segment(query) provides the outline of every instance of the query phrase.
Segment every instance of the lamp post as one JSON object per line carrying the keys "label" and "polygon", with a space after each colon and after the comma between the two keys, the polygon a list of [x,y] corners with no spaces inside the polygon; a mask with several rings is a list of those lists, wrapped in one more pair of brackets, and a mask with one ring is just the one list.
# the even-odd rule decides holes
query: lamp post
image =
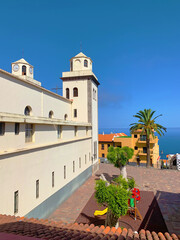
{"label": "lamp post", "polygon": [[163,157],[163,150],[161,150],[161,155],[160,153],[162,161],[161,167],[162,166],[164,166]]}

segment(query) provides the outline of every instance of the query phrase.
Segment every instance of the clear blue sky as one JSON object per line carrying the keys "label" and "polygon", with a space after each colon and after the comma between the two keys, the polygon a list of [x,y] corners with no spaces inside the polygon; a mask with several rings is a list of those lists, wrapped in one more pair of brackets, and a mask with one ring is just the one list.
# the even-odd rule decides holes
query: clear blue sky
{"label": "clear blue sky", "polygon": [[10,72],[12,62],[22,58],[22,48],[24,52],[24,58],[34,66],[36,79],[46,88],[51,89],[57,85],[61,88],[61,72],[69,70],[69,59],[80,52],[80,42],[82,42],[83,52],[93,60],[93,70],[101,84],[99,88],[99,127],[103,128],[128,127],[130,123],[134,121],[133,115],[140,110],[146,108],[151,108],[164,115],[158,120],[166,127],[180,127],[180,0],[174,0],[107,0],[93,0],[89,1],[79,0],[50,0],[33,1],[15,0],[1,1],[0,10],[0,68]]}

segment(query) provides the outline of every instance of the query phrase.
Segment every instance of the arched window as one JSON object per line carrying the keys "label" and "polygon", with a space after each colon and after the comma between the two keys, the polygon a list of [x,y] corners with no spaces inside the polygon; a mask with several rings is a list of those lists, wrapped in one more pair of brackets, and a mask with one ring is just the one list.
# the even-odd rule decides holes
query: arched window
{"label": "arched window", "polygon": [[50,111],[49,114],[49,118],[53,118],[54,115],[53,111]]}
{"label": "arched window", "polygon": [[76,88],[73,88],[73,97],[78,97],[78,88],[74,87]]}
{"label": "arched window", "polygon": [[71,71],[73,71],[73,62],[71,60]]}
{"label": "arched window", "polygon": [[88,61],[86,60],[84,60],[84,67],[88,67]]}
{"label": "arched window", "polygon": [[64,116],[64,120],[67,120],[68,116],[66,113]]}
{"label": "arched window", "polygon": [[69,99],[69,88],[66,88],[66,98]]}
{"label": "arched window", "polygon": [[32,111],[32,108],[30,106],[26,106],[25,111],[24,109],[24,113],[26,116],[30,116]]}
{"label": "arched window", "polygon": [[22,67],[22,75],[26,75],[26,66],[24,64]]}

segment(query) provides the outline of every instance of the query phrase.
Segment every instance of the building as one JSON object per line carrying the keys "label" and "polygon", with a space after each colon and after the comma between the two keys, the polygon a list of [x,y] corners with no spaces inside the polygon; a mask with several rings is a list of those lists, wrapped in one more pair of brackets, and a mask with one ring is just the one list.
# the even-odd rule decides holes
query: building
{"label": "building", "polygon": [[81,52],[70,60],[70,72],[62,72],[63,90],[63,96],[54,93],[42,87],[40,82],[34,79],[34,67],[23,59],[12,63],[12,74],[0,69],[0,84],[1,88],[0,101],[0,192],[0,213],[5,214],[41,218],[46,217],[89,177],[98,169],[98,87],[99,83],[96,77],[92,71],[92,60]]}
{"label": "building", "polygon": [[166,162],[162,165],[171,169],[176,169],[180,171],[180,154],[176,153],[177,154],[171,154],[167,155],[168,159],[167,158]]}
{"label": "building", "polygon": [[[126,146],[130,147],[134,149],[134,155],[132,159],[129,160],[130,164],[135,165],[146,165],[147,157],[146,139],[146,135],[141,135],[141,130],[137,130],[131,136],[127,136],[127,135],[123,133],[105,134],[99,134],[99,156],[101,160],[102,161],[107,158],[108,148],[108,147],[112,146],[117,147],[121,147],[119,148]],[[151,165],[157,168],[158,167],[159,168],[160,167],[159,160],[159,150],[158,139],[157,137],[153,139],[154,138],[150,137],[150,149]]]}

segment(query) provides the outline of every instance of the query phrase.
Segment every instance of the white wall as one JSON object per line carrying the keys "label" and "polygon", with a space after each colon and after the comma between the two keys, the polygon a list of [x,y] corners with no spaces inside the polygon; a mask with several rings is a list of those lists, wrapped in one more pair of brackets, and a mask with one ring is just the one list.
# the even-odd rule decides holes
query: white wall
{"label": "white wall", "polygon": [[52,110],[54,114],[54,118],[63,119],[64,119],[64,115],[67,114],[68,116],[68,120],[70,120],[72,119],[71,114],[71,104],[65,101],[61,100],[57,97],[53,97],[53,99],[51,95],[47,93],[43,93],[43,115],[44,117],[48,117],[49,116],[49,112]]}
{"label": "white wall", "polygon": [[[91,88],[92,94],[92,139],[93,145],[92,143],[93,149],[93,153],[94,151],[94,142],[97,141],[97,158],[95,162],[99,161],[98,160],[98,89],[95,83],[92,80],[92,90]],[[94,100],[93,97],[93,89],[96,90],[96,97]]]}
{"label": "white wall", "polygon": [[[77,121],[84,122],[88,122],[87,104],[87,80],[80,80],[76,81],[63,81],[63,96],[66,97],[66,88],[69,88],[70,92],[70,99],[73,99],[72,108],[72,120]],[[77,87],[78,89],[78,97],[73,97],[73,88],[74,88]],[[74,118],[74,109],[77,109],[77,118]]]}
{"label": "white wall", "polygon": [[[91,161],[89,161],[89,153],[91,150],[91,139],[86,139],[88,140],[79,141],[54,147],[53,148],[41,149],[40,151],[28,152],[28,154],[18,154],[12,155],[2,160],[0,156],[0,187],[1,191],[0,198],[0,214],[14,214],[14,192],[19,190],[19,210],[17,214],[18,215],[22,216],[26,214],[54,193],[64,186],[70,181],[76,177],[91,165]],[[36,197],[36,182],[39,178],[39,187],[40,191],[38,200]],[[52,174],[53,170],[55,173],[55,186],[56,187],[52,188]],[[64,165],[66,165],[67,175],[66,179],[64,179]],[[73,161],[75,161],[75,173],[73,173]],[[79,157],[81,157],[81,167],[79,170]],[[87,162],[85,165],[85,153],[87,156]]]}
{"label": "white wall", "polygon": [[32,115],[35,116],[48,117],[49,111],[53,110],[54,114],[54,118],[64,119],[64,115],[68,113],[68,119],[71,120],[71,103],[65,99],[59,97],[47,92],[41,88],[34,86],[30,84],[17,79],[6,74],[0,73],[1,98],[0,105],[0,112],[20,114],[24,115],[24,111],[25,107],[29,105],[32,109]]}
{"label": "white wall", "polygon": [[5,151],[22,149],[24,148],[37,146],[39,145],[57,143],[66,140],[71,140],[76,138],[79,137],[79,138],[84,137],[91,136],[91,131],[89,127],[88,134],[87,136],[86,131],[86,127],[77,127],[77,137],[75,137],[75,127],[73,126],[61,126],[62,130],[62,134],[61,138],[58,138],[57,133],[57,125],[45,125],[33,124],[34,128],[34,131],[33,142],[30,142],[26,143],[25,140],[25,124],[21,123],[20,124],[20,131],[18,135],[15,135],[15,124],[13,123],[5,123],[5,134],[2,136],[0,136],[0,147],[1,145],[0,153],[4,152]]}

